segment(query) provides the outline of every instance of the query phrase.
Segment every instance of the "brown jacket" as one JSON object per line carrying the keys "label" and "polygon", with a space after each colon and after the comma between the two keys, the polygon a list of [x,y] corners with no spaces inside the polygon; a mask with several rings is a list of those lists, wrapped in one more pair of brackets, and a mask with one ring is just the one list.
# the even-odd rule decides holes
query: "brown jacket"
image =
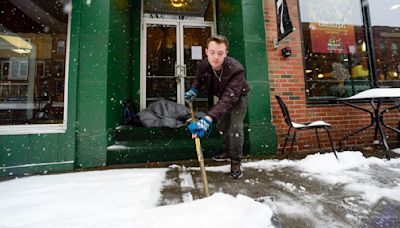
{"label": "brown jacket", "polygon": [[207,58],[202,60],[199,65],[197,71],[196,76],[193,82],[192,86],[199,90],[203,84],[207,81],[208,83],[208,91],[209,95],[214,95],[218,97],[219,101],[209,110],[207,114],[215,121],[219,121],[223,118],[225,114],[230,113],[232,109],[237,102],[241,96],[246,96],[250,89],[245,79],[245,74],[243,66],[236,60],[230,57],[226,57],[224,61],[223,66],[221,73],[220,78],[217,78],[214,73],[211,66],[208,62]]}

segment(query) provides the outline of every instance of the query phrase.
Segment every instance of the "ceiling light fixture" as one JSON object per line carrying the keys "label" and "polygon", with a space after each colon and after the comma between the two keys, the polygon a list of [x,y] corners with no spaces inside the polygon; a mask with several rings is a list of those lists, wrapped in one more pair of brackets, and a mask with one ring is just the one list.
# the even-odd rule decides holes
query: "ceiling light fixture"
{"label": "ceiling light fixture", "polygon": [[32,45],[29,42],[22,38],[17,36],[2,34],[0,34],[0,38],[1,38],[9,43],[13,46],[17,48],[18,49],[32,49]]}
{"label": "ceiling light fixture", "polygon": [[29,49],[10,49],[13,51],[20,54],[27,54],[31,53],[31,50]]}
{"label": "ceiling light fixture", "polygon": [[176,8],[180,8],[187,5],[188,4],[187,0],[170,0],[171,5]]}

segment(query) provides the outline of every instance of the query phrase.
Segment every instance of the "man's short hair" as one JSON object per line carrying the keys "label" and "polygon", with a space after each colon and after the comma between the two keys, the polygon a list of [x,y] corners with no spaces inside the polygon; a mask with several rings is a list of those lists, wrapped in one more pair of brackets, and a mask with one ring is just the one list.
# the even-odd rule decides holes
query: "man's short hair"
{"label": "man's short hair", "polygon": [[225,36],[221,35],[212,35],[214,36],[210,36],[207,40],[207,49],[209,44],[209,43],[213,41],[217,43],[217,44],[221,44],[221,43],[225,44],[227,51],[229,48],[229,44],[228,40]]}

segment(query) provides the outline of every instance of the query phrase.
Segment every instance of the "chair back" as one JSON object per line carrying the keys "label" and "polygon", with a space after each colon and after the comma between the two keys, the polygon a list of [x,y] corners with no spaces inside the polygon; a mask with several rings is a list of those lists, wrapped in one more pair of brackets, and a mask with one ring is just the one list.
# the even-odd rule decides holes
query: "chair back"
{"label": "chair back", "polygon": [[293,127],[289,112],[286,105],[285,104],[281,97],[276,95],[275,97],[277,100],[280,107],[286,123],[288,125],[291,127]]}

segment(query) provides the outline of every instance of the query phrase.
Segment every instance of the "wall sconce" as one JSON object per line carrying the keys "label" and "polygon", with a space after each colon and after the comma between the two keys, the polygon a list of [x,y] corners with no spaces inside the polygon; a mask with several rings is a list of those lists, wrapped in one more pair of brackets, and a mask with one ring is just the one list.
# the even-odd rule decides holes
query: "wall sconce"
{"label": "wall sconce", "polygon": [[291,56],[292,52],[291,53],[291,48],[289,47],[285,47],[281,49],[282,55],[285,59],[286,58],[290,56]]}

